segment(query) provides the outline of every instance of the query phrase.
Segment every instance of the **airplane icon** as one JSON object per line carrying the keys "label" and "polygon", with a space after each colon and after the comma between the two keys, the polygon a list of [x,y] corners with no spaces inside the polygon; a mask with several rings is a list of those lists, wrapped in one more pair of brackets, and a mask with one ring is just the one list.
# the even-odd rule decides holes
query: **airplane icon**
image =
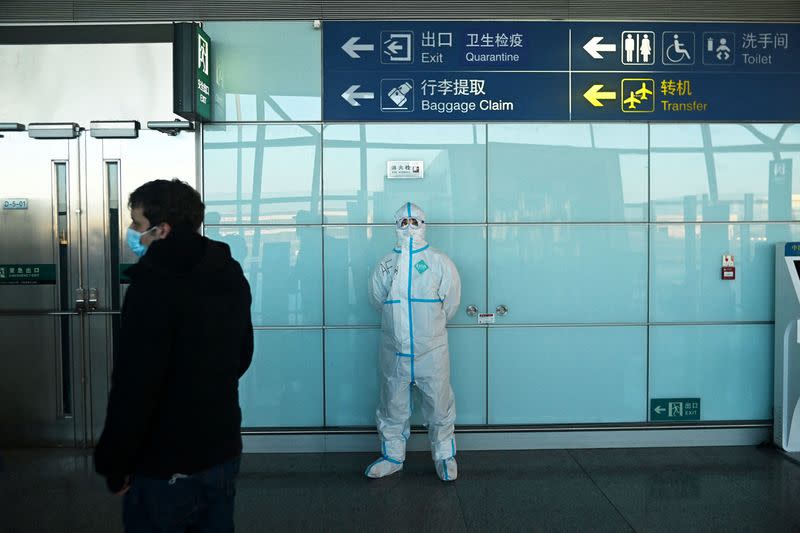
{"label": "airplane icon", "polygon": [[625,113],[652,113],[655,109],[655,80],[648,78],[624,78],[621,82],[620,91],[622,95],[630,95],[626,98],[620,100],[621,110]]}
{"label": "airplane icon", "polygon": [[635,110],[637,105],[641,103],[641,100],[635,96],[635,92],[630,90],[630,96],[623,100],[623,104],[628,104],[628,109]]}
{"label": "airplane icon", "polygon": [[648,100],[647,96],[648,94],[652,95],[653,91],[649,90],[647,87],[645,82],[642,82],[641,88],[635,91],[635,94],[642,100]]}

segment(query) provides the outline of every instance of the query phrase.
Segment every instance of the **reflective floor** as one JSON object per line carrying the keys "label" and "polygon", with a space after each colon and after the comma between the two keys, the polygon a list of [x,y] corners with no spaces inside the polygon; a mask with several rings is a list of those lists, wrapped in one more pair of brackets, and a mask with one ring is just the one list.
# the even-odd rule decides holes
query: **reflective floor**
{"label": "reflective floor", "polygon": [[[236,517],[238,532],[284,531],[488,531],[731,532],[735,531],[800,532],[800,467],[771,448],[721,447],[464,452],[458,453],[460,479],[448,485],[437,480],[428,453],[410,453],[403,473],[381,480],[366,480],[361,471],[374,458],[369,454],[257,454],[244,456],[238,487]],[[91,532],[120,531],[120,500],[106,493],[103,481],[92,473],[89,453],[67,450],[0,450],[0,532]]]}

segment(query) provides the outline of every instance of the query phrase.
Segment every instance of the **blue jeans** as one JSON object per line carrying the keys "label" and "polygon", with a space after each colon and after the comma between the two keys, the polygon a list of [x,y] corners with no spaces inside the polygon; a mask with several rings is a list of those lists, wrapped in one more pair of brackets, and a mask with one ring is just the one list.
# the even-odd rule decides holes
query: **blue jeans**
{"label": "blue jeans", "polygon": [[189,476],[178,474],[167,480],[136,476],[132,478],[131,485],[123,500],[123,520],[125,531],[130,533],[149,532],[234,532],[234,515],[235,480],[239,471],[240,457],[235,459]]}

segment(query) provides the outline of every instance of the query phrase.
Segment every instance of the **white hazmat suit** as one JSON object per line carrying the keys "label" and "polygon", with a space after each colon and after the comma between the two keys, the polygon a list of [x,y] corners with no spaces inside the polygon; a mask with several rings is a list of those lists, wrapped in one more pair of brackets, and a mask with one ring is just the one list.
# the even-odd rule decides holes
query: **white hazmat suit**
{"label": "white hazmat suit", "polygon": [[[412,410],[412,385],[420,391],[422,398],[422,410],[428,429],[436,472],[442,480],[449,481],[457,478],[456,449],[454,436],[455,400],[450,381],[450,365],[446,322],[456,314],[460,303],[461,282],[456,267],[447,255],[429,246],[425,240],[425,215],[420,207],[407,202],[396,212],[397,246],[379,262],[372,275],[369,289],[371,304],[382,313],[382,331],[379,362],[381,384],[380,401],[376,412],[377,426],[381,441],[382,456],[366,468],[365,475],[374,478],[384,477],[402,469],[406,451],[406,442],[410,434],[410,418]],[[418,224],[401,225],[404,219]]]}

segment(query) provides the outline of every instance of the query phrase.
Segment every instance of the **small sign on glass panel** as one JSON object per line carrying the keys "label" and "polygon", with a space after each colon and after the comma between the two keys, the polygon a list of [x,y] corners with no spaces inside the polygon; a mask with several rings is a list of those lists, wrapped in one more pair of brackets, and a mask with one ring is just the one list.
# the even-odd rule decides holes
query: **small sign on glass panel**
{"label": "small sign on glass panel", "polygon": [[422,160],[414,161],[395,161],[391,160],[387,162],[386,179],[424,179],[424,165]]}

